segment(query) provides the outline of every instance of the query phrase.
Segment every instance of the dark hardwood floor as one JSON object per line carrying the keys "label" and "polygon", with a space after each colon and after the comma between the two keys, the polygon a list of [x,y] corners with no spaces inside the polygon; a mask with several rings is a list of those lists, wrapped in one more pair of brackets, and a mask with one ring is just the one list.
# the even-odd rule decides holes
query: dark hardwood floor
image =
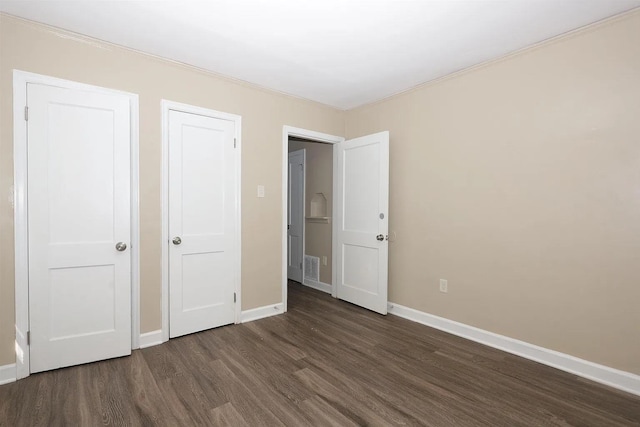
{"label": "dark hardwood floor", "polygon": [[619,426],[640,425],[640,398],[572,375],[393,316],[381,316],[297,284],[289,284],[289,313],[245,324],[228,326],[172,340],[165,344],[137,351],[127,357],[31,375],[26,379],[0,387],[0,426],[192,425],[271,426],[337,425],[526,426],[574,425],[579,426]]}

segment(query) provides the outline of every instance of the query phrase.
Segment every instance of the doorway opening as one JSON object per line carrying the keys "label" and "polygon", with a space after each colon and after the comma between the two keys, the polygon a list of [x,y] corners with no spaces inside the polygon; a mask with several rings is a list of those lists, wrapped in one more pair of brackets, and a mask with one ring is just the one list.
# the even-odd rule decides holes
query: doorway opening
{"label": "doorway opening", "polygon": [[328,293],[332,291],[332,242],[331,215],[333,192],[333,145],[292,137],[289,141],[288,187],[287,264],[288,279]]}
{"label": "doorway opening", "polygon": [[289,279],[336,296],[334,274],[333,225],[332,218],[334,186],[333,178],[334,164],[333,144],[343,142],[345,138],[302,129],[285,126],[283,132],[283,250],[282,295],[285,312],[287,308],[287,283]]}

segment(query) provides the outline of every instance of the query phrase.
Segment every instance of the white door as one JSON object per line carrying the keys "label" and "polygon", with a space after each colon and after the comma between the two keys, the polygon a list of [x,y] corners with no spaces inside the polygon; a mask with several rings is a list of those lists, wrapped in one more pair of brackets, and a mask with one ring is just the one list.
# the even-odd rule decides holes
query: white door
{"label": "white door", "polygon": [[305,179],[305,150],[299,150],[289,153],[288,164],[288,227],[287,231],[288,245],[287,274],[288,278],[301,283],[303,280],[304,229]]}
{"label": "white door", "polygon": [[234,141],[235,125],[233,121],[170,110],[169,115],[169,261],[170,337],[175,337],[235,322],[235,285],[234,270],[236,262],[235,238],[237,230],[235,221],[236,197]]}
{"label": "white door", "polygon": [[130,245],[130,109],[128,97],[61,88],[29,83],[27,87],[28,121],[28,216],[30,359],[31,373],[131,354],[131,250],[124,245]]}
{"label": "white door", "polygon": [[382,132],[337,144],[334,150],[335,162],[338,168],[334,174],[337,184],[337,202],[335,232],[336,239],[337,297],[382,314],[387,314],[388,244],[388,222],[389,132]]}

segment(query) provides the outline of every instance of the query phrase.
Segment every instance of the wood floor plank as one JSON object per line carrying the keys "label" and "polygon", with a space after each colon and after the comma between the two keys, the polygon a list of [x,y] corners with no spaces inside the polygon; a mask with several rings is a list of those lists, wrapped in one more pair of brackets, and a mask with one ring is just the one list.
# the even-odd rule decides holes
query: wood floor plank
{"label": "wood floor plank", "polygon": [[223,388],[228,397],[229,401],[244,420],[251,426],[286,426],[278,417],[277,418],[260,395],[256,395],[254,390],[251,385],[243,381],[235,375],[233,371],[227,367],[225,363],[220,360],[211,362],[214,374],[215,382]]}
{"label": "wood floor plank", "polygon": [[232,325],[174,339],[162,345],[134,351],[131,356],[36,374],[15,383],[0,386],[0,426],[88,426],[107,425],[146,426],[305,426],[400,425],[451,426],[640,426],[640,398],[543,365],[394,316],[382,316],[298,284],[289,283],[288,313],[240,325]]}
{"label": "wood floor plank", "polygon": [[134,351],[131,357],[132,359],[128,380],[128,386],[132,389],[132,394],[137,411],[141,419],[141,423],[145,425],[161,425],[165,426],[178,425],[178,418],[174,415],[177,413],[171,410],[169,403],[158,386],[156,380],[153,376],[141,351]]}
{"label": "wood floor plank", "polygon": [[303,382],[308,388],[316,393],[321,398],[326,401],[334,408],[344,416],[360,425],[390,425],[390,420],[385,415],[369,408],[352,396],[350,391],[342,390],[319,375],[309,368],[305,368],[295,373],[295,376]]}
{"label": "wood floor plank", "polygon": [[315,396],[301,403],[300,408],[303,413],[306,414],[309,421],[309,425],[318,426],[351,427],[360,425],[353,420],[348,418],[322,398],[318,396]]}
{"label": "wood floor plank", "polygon": [[275,376],[271,375],[268,369],[256,363],[246,363],[247,359],[240,356],[237,352],[233,351],[225,355],[222,360],[242,383],[248,385],[254,395],[262,401],[269,409],[284,425],[305,425],[305,419],[301,413],[296,410],[296,403],[310,396],[309,390],[303,390],[302,395],[298,395],[294,390],[293,383],[289,380],[290,388],[283,384],[288,381],[274,381]]}
{"label": "wood floor plank", "polygon": [[219,426],[240,427],[248,427],[249,425],[231,403],[225,403],[225,404],[213,409],[211,412],[212,413],[211,418],[213,422],[213,425]]}

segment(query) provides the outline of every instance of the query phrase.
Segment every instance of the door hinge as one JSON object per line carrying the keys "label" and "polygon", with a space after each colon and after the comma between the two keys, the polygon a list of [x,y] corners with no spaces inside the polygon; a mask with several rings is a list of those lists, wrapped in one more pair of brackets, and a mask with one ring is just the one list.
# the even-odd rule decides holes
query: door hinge
{"label": "door hinge", "polygon": [[24,111],[25,122],[26,121],[28,121],[28,106],[25,106]]}
{"label": "door hinge", "polygon": [[234,140],[234,148],[236,148],[237,141],[235,137]]}
{"label": "door hinge", "polygon": [[30,331],[27,331],[27,335],[26,333],[27,339],[27,346],[31,345],[30,344]]}
{"label": "door hinge", "polygon": [[233,298],[234,296],[233,302],[236,303],[236,294],[234,291]]}

